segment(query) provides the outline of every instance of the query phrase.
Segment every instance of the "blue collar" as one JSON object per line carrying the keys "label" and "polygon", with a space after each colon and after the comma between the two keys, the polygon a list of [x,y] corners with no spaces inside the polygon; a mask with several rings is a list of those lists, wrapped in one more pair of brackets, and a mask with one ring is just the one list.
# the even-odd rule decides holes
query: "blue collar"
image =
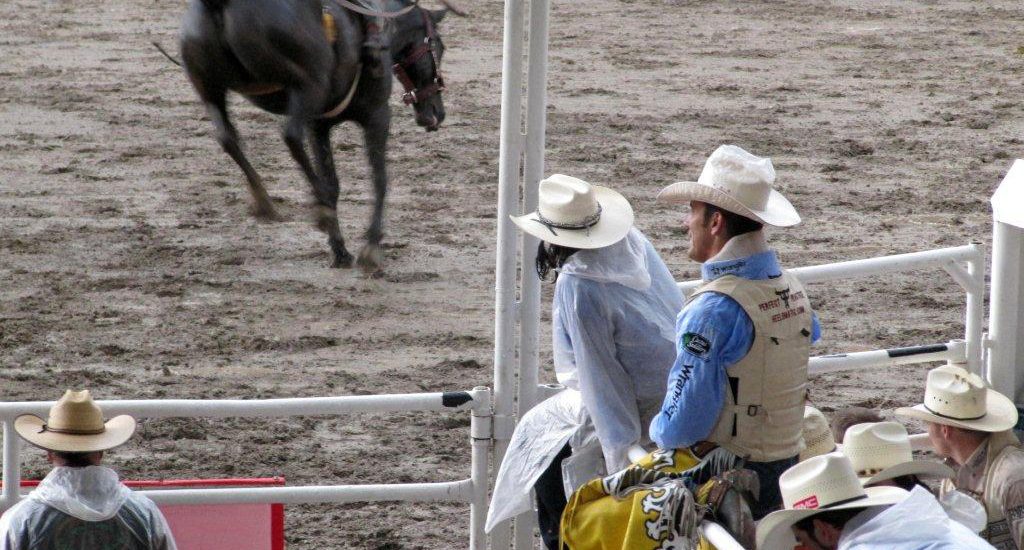
{"label": "blue collar", "polygon": [[734,275],[741,278],[753,280],[764,280],[781,276],[781,270],[775,252],[770,251],[760,252],[743,258],[703,263],[701,269],[702,278],[705,282],[709,282],[725,275]]}

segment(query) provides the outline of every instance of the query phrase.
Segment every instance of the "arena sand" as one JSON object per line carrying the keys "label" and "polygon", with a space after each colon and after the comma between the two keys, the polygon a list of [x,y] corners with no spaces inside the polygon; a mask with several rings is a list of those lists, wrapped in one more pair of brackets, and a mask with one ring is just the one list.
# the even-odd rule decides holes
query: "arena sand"
{"label": "arena sand", "polygon": [[[444,21],[447,120],[440,133],[424,134],[395,97],[383,280],[330,269],[326,244],[309,222],[309,192],[279,137],[279,120],[237,100],[232,108],[250,154],[287,221],[265,225],[250,218],[242,175],[212,138],[212,129],[183,74],[149,44],[154,39],[173,49],[183,3],[9,0],[0,4],[0,364],[4,400],[54,399],[66,387],[90,387],[101,398],[258,398],[452,390],[491,384],[495,219],[503,4],[493,0],[467,4],[473,18]],[[680,279],[696,277],[698,267],[686,260],[679,214],[652,201],[662,184],[697,176],[704,158],[720,143],[735,143],[774,159],[780,188],[804,215],[803,226],[771,234],[785,264],[791,267],[990,240],[989,196],[1014,158],[1024,156],[1020,94],[1024,16],[1017,1],[728,1],[595,0],[552,3],[547,173],[562,172],[621,189],[634,204],[638,221]],[[150,421],[110,461],[129,478],[285,475],[292,484],[434,481],[468,477],[468,414],[400,414],[256,421]],[[825,330],[819,353],[948,341],[962,335],[963,297],[944,273],[925,272],[810,287]],[[427,503],[288,507],[287,535],[290,548],[429,549],[465,547],[468,510],[462,506]],[[890,410],[918,399],[927,365],[815,378],[811,398],[825,411],[853,403]],[[358,130],[344,126],[333,133],[342,187],[340,214],[347,237],[358,247],[369,216],[370,193]],[[25,450],[29,477],[46,472],[38,451]],[[545,325],[543,363],[551,361]]]}

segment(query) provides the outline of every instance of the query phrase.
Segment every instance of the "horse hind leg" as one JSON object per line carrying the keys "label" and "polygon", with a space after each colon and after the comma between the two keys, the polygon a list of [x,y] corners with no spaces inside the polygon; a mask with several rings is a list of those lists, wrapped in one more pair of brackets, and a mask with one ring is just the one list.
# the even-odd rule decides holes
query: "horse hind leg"
{"label": "horse hind leg", "polygon": [[[322,104],[322,95],[297,88],[289,91],[288,117],[283,130],[283,138],[292,156],[311,185],[316,203],[314,208],[315,224],[318,229],[327,233],[334,257],[333,266],[338,267],[351,267],[351,255],[346,251],[337,218],[336,209],[338,186],[332,157],[328,166],[323,165],[331,155],[322,155],[323,146],[313,143],[321,167],[321,175],[316,172],[305,148],[306,135],[314,118],[314,107]],[[329,154],[329,141],[325,135],[324,139]]]}
{"label": "horse hind leg", "polygon": [[334,256],[333,267],[338,268],[348,268],[352,266],[353,257],[346,248],[343,236],[339,225],[337,213],[337,204],[339,193],[339,183],[330,142],[330,125],[326,123],[320,123],[314,129],[313,151],[319,174],[320,188],[314,188],[316,204],[314,208],[315,223],[317,228],[328,235],[328,242]]}
{"label": "horse hind leg", "polygon": [[280,219],[262,182],[261,178],[249,162],[243,152],[237,131],[229,119],[226,107],[225,96],[221,93],[220,97],[206,102],[207,111],[216,128],[218,142],[227,153],[242,170],[246,178],[251,196],[253,200],[252,211],[256,218],[267,221],[276,221]]}

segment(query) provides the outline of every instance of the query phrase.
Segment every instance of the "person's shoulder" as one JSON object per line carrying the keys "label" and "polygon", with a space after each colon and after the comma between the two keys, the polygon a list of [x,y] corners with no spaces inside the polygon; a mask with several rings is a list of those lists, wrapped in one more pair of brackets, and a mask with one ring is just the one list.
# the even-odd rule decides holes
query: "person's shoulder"
{"label": "person's shoulder", "polygon": [[689,301],[681,313],[681,319],[691,319],[695,321],[702,321],[727,318],[734,318],[742,308],[736,300],[726,294],[714,291],[706,291],[698,294]]}

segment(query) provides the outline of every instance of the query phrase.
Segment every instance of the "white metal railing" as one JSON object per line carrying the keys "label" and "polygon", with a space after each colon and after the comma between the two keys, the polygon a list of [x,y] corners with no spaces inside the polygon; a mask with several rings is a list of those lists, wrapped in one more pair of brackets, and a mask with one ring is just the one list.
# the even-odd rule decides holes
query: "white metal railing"
{"label": "white metal railing", "polygon": [[[966,292],[965,339],[942,344],[831,355],[810,358],[809,369],[810,374],[856,369],[945,360],[966,363],[972,372],[983,374],[983,311],[985,280],[985,251],[979,243],[969,245],[796,268],[789,271],[805,284],[926,269],[943,268]],[[702,283],[699,279],[677,283],[681,290],[687,295]]]}
{"label": "white metal railing", "polygon": [[[142,491],[145,495],[162,504],[278,503],[284,504],[389,501],[443,501],[469,503],[470,507],[470,549],[484,550],[486,541],[483,529],[487,506],[488,456],[491,440],[491,393],[489,388],[478,387],[469,391],[434,393],[254,400],[130,400],[97,402],[107,416],[127,414],[140,418],[188,417],[193,418],[316,416],[372,412],[467,410],[471,412],[471,478],[450,482],[428,483],[251,488],[222,488]],[[20,439],[14,430],[15,417],[24,414],[46,415],[53,402],[0,402],[0,421],[3,427],[3,487],[0,496],[0,509],[5,510],[20,500]]]}

